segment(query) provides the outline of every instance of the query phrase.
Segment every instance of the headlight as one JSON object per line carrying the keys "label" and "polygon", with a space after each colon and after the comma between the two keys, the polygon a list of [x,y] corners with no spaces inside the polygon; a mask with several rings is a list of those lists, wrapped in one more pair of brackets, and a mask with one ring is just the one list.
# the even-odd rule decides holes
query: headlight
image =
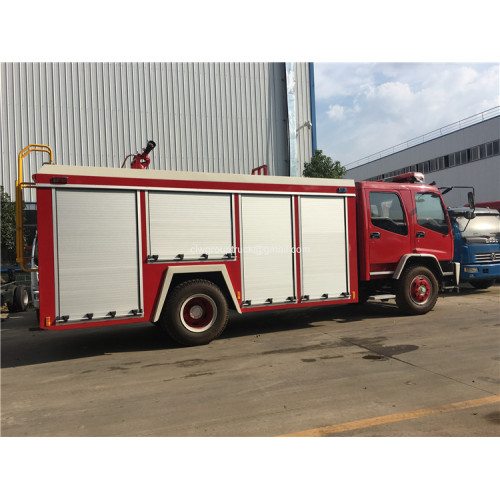
{"label": "headlight", "polygon": [[471,273],[478,272],[478,268],[476,267],[464,267],[464,272],[469,272]]}

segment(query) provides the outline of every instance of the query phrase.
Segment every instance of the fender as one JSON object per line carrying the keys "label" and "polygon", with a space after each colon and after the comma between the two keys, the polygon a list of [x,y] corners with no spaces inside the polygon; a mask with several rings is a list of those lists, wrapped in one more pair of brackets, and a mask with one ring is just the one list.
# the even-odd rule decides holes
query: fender
{"label": "fender", "polygon": [[197,274],[201,275],[207,273],[220,272],[225,282],[228,289],[234,305],[237,311],[241,314],[241,309],[238,303],[227,269],[225,265],[206,265],[202,266],[196,265],[187,265],[185,266],[172,266],[168,268],[163,279],[160,296],[154,312],[153,322],[158,321],[168,292],[174,275],[177,274]]}
{"label": "fender", "polygon": [[421,254],[414,253],[410,254],[406,254],[402,256],[394,272],[393,277],[395,280],[399,279],[406,265],[407,261],[411,258],[415,257],[420,259],[425,258],[429,258],[433,260],[436,264],[441,276],[445,275],[444,274],[440,264],[438,260],[434,255],[430,254]]}

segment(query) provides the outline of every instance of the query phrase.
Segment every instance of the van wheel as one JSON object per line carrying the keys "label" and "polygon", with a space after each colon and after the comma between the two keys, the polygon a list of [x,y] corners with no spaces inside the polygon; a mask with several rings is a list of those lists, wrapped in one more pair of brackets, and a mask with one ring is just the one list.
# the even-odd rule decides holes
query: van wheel
{"label": "van wheel", "polygon": [[159,321],[160,327],[168,333],[170,337],[181,345],[194,346],[206,344],[219,336],[225,328],[228,318],[228,305],[222,292],[213,282],[199,279],[184,282],[178,285],[167,297]]}
{"label": "van wheel", "polygon": [[470,281],[470,284],[475,288],[480,290],[481,289],[486,289],[490,287],[494,284],[495,280],[493,279],[485,279],[481,280],[476,280]]}
{"label": "van wheel", "polygon": [[438,283],[436,278],[432,272],[426,267],[422,266],[418,266],[408,268],[398,282],[396,288],[396,302],[399,308],[406,313],[415,315],[424,314],[431,310],[434,306],[438,297]]}

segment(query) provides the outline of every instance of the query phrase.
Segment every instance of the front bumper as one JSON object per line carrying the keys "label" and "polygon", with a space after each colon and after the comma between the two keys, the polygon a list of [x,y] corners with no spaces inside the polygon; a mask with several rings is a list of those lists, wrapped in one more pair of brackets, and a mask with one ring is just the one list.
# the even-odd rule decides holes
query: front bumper
{"label": "front bumper", "polygon": [[460,279],[461,282],[467,282],[473,280],[498,279],[500,278],[500,264],[481,264],[473,263],[471,264],[466,264],[461,266]]}

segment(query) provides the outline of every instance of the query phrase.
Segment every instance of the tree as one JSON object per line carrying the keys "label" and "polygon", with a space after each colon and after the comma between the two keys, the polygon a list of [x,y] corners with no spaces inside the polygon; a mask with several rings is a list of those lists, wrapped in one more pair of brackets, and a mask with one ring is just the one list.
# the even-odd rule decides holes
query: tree
{"label": "tree", "polygon": [[303,177],[330,178],[342,178],[346,172],[346,168],[342,166],[339,161],[334,161],[329,157],[323,154],[322,150],[316,150],[314,155],[309,163],[305,163],[304,166]]}
{"label": "tree", "polygon": [[11,202],[10,197],[4,190],[3,186],[0,186],[1,208],[1,256],[2,262],[10,264],[15,262],[16,258],[16,221],[14,204]]}

